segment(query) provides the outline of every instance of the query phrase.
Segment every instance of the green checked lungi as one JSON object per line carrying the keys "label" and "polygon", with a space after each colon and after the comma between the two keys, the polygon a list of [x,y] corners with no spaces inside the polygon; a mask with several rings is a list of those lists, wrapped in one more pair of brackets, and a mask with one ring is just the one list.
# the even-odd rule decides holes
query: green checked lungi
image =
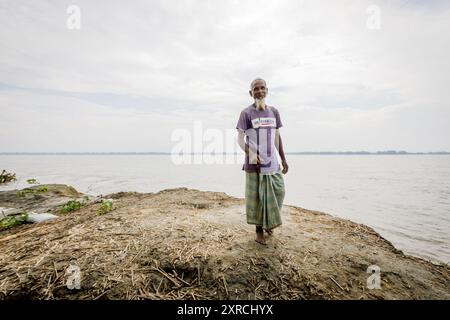
{"label": "green checked lungi", "polygon": [[281,217],[281,211],[285,193],[285,187],[282,173],[268,174],[263,174],[252,172],[246,172],[246,186],[245,190],[247,223],[262,226],[263,229],[270,230],[282,224]]}

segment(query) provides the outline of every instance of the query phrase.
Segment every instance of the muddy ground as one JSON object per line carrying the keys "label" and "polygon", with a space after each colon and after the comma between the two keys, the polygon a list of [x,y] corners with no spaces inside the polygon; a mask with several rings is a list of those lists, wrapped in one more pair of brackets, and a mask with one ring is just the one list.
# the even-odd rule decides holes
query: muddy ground
{"label": "muddy ground", "polygon": [[[450,299],[450,268],[446,265],[437,265],[419,258],[404,255],[369,227],[318,212],[285,205],[282,212],[283,225],[274,230],[274,235],[267,237],[267,247],[255,242],[254,226],[246,224],[244,201],[224,194],[180,188],[153,193],[120,193],[104,196],[114,199],[113,210],[103,215],[97,215],[100,203],[93,201],[81,209],[44,223],[24,225],[0,232],[0,299],[278,299]],[[54,212],[68,199],[83,197],[75,189],[62,185],[48,185],[48,193],[28,193],[25,198],[17,197],[17,190],[0,192],[0,206]],[[369,289],[367,285],[368,267],[373,265],[380,267],[380,289]],[[80,289],[69,289],[70,279],[74,267],[80,270]]]}

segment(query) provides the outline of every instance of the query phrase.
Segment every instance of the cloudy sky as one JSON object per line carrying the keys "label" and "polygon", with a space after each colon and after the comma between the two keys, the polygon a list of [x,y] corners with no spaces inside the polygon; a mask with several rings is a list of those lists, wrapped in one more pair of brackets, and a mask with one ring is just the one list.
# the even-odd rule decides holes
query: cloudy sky
{"label": "cloudy sky", "polygon": [[[287,151],[352,151],[365,150],[450,151],[450,1],[344,1],[268,1],[206,0],[184,1],[34,1],[2,0],[0,6],[0,152],[121,152],[172,151],[171,134],[178,128],[193,130],[194,120],[202,121],[203,128],[234,129],[241,110],[252,103],[248,94],[249,83],[256,77],[266,78],[269,89],[268,104],[278,108],[283,122],[282,134]],[[69,5],[77,5],[80,11],[80,29],[75,28],[76,11],[68,11]]]}

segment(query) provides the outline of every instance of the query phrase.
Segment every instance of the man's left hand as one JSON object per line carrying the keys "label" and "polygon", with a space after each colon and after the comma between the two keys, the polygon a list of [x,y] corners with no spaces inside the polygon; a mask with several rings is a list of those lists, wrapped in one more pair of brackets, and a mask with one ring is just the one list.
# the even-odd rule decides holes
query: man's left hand
{"label": "man's left hand", "polygon": [[288,170],[289,167],[286,161],[282,161],[282,168],[283,166],[282,173],[285,174],[289,171]]}

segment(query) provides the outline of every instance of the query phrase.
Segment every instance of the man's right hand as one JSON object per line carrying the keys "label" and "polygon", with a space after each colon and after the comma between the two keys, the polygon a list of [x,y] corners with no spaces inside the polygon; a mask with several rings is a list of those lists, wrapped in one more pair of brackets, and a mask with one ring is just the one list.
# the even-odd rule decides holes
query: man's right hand
{"label": "man's right hand", "polygon": [[259,155],[257,155],[257,165],[264,165],[265,163],[264,159]]}

